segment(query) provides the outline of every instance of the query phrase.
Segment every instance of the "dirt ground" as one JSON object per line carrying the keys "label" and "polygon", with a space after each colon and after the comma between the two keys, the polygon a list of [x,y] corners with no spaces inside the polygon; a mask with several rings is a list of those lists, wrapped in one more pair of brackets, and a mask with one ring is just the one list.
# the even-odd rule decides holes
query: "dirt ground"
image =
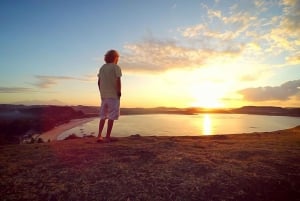
{"label": "dirt ground", "polygon": [[191,137],[145,137],[135,136],[123,138],[116,138],[114,142],[108,143],[96,143],[95,138],[78,139],[39,144],[0,146],[0,197],[2,201],[17,200],[36,200],[53,201],[60,200],[64,201],[121,200],[129,201],[138,200],[198,200],[241,200],[245,201],[266,200],[287,200],[291,201],[300,199],[300,126],[293,129],[268,133]]}

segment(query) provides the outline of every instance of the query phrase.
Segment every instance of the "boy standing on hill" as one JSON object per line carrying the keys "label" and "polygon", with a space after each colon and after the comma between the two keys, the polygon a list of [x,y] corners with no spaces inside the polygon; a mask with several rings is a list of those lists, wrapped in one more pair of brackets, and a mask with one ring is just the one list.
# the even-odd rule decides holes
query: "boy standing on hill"
{"label": "boy standing on hill", "polygon": [[[98,75],[98,87],[100,92],[101,98],[100,118],[99,127],[98,137],[97,142],[110,141],[110,136],[113,126],[114,120],[118,120],[120,113],[120,108],[121,86],[121,77],[122,75],[121,68],[117,65],[119,56],[118,52],[115,50],[109,50],[105,55],[104,59],[106,63],[100,69]],[[108,119],[107,131],[105,139],[102,138],[102,131],[104,127],[106,119]]]}

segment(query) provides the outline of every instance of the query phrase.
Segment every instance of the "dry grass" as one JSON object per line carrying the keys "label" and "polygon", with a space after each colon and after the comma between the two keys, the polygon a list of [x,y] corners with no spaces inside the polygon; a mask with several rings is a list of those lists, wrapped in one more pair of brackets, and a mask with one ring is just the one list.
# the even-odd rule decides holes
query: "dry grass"
{"label": "dry grass", "polygon": [[300,127],[288,130],[269,133],[258,133],[249,135],[237,135],[194,137],[137,137],[119,138],[116,142],[101,144],[97,144],[94,139],[79,139],[41,144],[23,145],[9,145],[0,147],[0,200],[49,200],[53,201],[58,200],[67,201],[76,200],[80,201],[107,200],[228,200],[300,200]]}

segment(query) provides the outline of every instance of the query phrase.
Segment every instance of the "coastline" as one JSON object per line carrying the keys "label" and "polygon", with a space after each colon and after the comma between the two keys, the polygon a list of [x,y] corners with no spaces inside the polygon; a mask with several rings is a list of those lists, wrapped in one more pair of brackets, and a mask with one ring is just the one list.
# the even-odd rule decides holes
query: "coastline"
{"label": "coastline", "polygon": [[[40,138],[45,142],[54,141],[58,141],[62,140],[57,138],[64,132],[71,129],[82,125],[93,120],[98,117],[85,117],[87,118],[78,119],[74,119],[67,123],[58,126],[50,130],[39,135],[39,139]],[[233,133],[226,133],[219,132],[216,134],[212,134],[212,136],[227,135],[246,135],[260,133],[277,133],[278,131],[291,129],[295,127],[300,126],[300,124],[294,126],[283,128],[278,128],[273,130],[267,131],[260,131],[242,132],[244,131]],[[206,136],[205,134],[201,135],[191,135],[187,134],[181,136],[197,136],[201,137],[202,136]],[[123,136],[115,136],[116,138],[125,137],[130,137],[130,133],[129,135]],[[173,137],[177,136],[176,134],[174,135],[167,135],[166,136]],[[151,135],[141,135],[144,137],[149,136],[153,136]],[[159,135],[158,133],[157,137],[161,136],[165,136],[165,135]],[[83,136],[79,137],[81,136],[77,137],[80,138]],[[118,131],[121,132],[123,131]]]}
{"label": "coastline", "polygon": [[83,124],[93,120],[96,117],[90,117],[88,118],[78,119],[74,119],[69,122],[58,126],[46,132],[42,133],[39,137],[40,138],[45,142],[49,141],[56,141],[58,136],[65,131],[66,131],[75,127]]}

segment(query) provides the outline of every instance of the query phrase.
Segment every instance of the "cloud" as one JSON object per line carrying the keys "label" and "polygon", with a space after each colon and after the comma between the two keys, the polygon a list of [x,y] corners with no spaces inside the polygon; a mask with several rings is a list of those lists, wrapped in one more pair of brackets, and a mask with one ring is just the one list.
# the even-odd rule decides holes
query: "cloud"
{"label": "cloud", "polygon": [[91,79],[85,78],[80,78],[65,76],[52,76],[36,75],[35,78],[39,79],[32,85],[34,85],[39,88],[49,88],[53,86],[58,84],[59,82],[69,80],[85,81],[89,81]]}
{"label": "cloud", "polygon": [[288,52],[288,54],[295,54],[296,51],[299,51],[300,45],[300,34],[299,36],[300,28],[300,0],[283,0],[278,5],[282,10],[282,15],[274,16],[272,17],[270,30],[262,35],[261,37],[264,41],[268,43],[267,51],[274,54],[279,54],[283,52]]}
{"label": "cloud", "polygon": [[131,71],[147,71],[158,72],[165,71],[169,69],[174,68],[184,67],[196,65],[202,65],[205,61],[204,53],[201,57],[201,50],[191,49],[193,48],[188,48],[177,45],[175,41],[166,40],[164,41],[153,38],[149,38],[139,43],[126,45],[125,48],[128,51],[122,57],[122,61],[120,65],[126,70]]}
{"label": "cloud", "polygon": [[289,81],[279,86],[273,87],[270,86],[253,88],[247,88],[239,91],[239,93],[243,95],[245,100],[252,101],[263,101],[278,100],[283,101],[288,100],[293,96],[300,96],[300,78],[299,80]]}
{"label": "cloud", "polygon": [[264,12],[271,8],[272,8],[272,7],[277,5],[277,2],[275,1],[258,0],[257,0],[255,0],[254,3],[254,4],[257,10],[258,8],[259,12]]}
{"label": "cloud", "polygon": [[299,34],[300,28],[300,0],[283,0],[282,3],[285,7],[284,6],[284,11],[285,15],[283,20],[282,23],[283,23],[282,25],[287,29]]}
{"label": "cloud", "polygon": [[38,80],[34,83],[30,83],[33,85],[37,88],[23,87],[0,87],[0,93],[23,93],[38,92],[38,88],[49,88],[55,85],[59,84],[59,82],[68,80],[85,81],[95,81],[95,76],[92,76],[94,77],[88,75],[82,78],[71,77],[65,76],[51,76],[37,75],[34,77]]}
{"label": "cloud", "polygon": [[[299,63],[300,29],[300,0],[262,1],[264,0],[246,1],[242,3],[235,4],[227,9],[214,7],[213,10],[206,5],[202,4],[202,9],[204,9],[204,14],[197,24],[190,26],[177,28],[176,39],[171,40],[156,38],[152,36],[145,38],[141,41],[125,45],[121,57],[120,64],[125,71],[134,72],[142,72],[159,73],[174,69],[181,69],[200,68],[215,61],[225,61],[232,64],[238,57],[242,61],[256,61],[261,64],[268,64],[271,58],[282,53],[287,56],[285,65]],[[272,10],[282,10],[283,14]]]}
{"label": "cloud", "polygon": [[[261,18],[253,2],[247,3],[252,5],[252,9],[247,10],[247,6],[242,10],[237,3],[228,10],[212,9],[202,3],[202,9],[206,12],[200,20],[199,18],[199,23],[192,26],[184,27],[178,27],[176,30],[176,39],[170,40],[156,38],[152,36],[145,38],[141,41],[134,43],[130,43],[124,46],[124,52],[121,52],[122,56],[120,62],[120,64],[125,71],[144,72],[162,72],[173,69],[180,69],[199,68],[204,66],[208,63],[212,63],[217,60],[225,60],[229,63],[234,61],[237,57],[248,56],[247,59],[250,60],[258,55],[262,55],[266,48],[261,42],[266,39],[260,37],[266,33],[261,31],[264,24],[269,23],[269,19]],[[256,1],[256,6],[264,10],[269,4],[260,1]]]}
{"label": "cloud", "polygon": [[[251,15],[250,13],[246,12],[237,11],[232,14],[227,14],[227,16],[219,10],[210,9],[206,6],[202,6],[207,9],[207,19],[205,23],[198,24],[190,27],[182,28],[180,30],[183,36],[187,38],[194,39],[205,39],[205,41],[208,41],[215,46],[217,44],[221,44],[223,47],[224,43],[230,42],[232,46],[241,42],[233,41],[242,35],[246,35],[246,33],[251,25],[257,23],[257,17]],[[216,22],[220,26],[213,26]],[[211,23],[206,23],[207,21]]]}
{"label": "cloud", "polygon": [[295,64],[300,64],[300,51],[299,53],[286,58],[286,61],[290,64],[297,65]]}
{"label": "cloud", "polygon": [[240,54],[242,47],[228,47],[221,49],[210,49],[207,47],[201,46],[195,47],[180,45],[177,41],[173,40],[164,40],[152,37],[151,38],[147,38],[142,41],[138,43],[132,44],[128,44],[124,46],[125,52],[122,53],[120,64],[125,71],[142,72],[147,72],[158,73],[173,69],[186,69],[197,68],[201,67],[205,64],[210,60],[220,57],[234,57]]}
{"label": "cloud", "polygon": [[20,93],[31,92],[35,92],[33,89],[24,87],[0,87],[0,93]]}
{"label": "cloud", "polygon": [[185,37],[190,38],[194,38],[200,35],[200,33],[206,29],[206,28],[203,24],[199,24],[191,27],[188,27],[182,30],[182,35]]}

